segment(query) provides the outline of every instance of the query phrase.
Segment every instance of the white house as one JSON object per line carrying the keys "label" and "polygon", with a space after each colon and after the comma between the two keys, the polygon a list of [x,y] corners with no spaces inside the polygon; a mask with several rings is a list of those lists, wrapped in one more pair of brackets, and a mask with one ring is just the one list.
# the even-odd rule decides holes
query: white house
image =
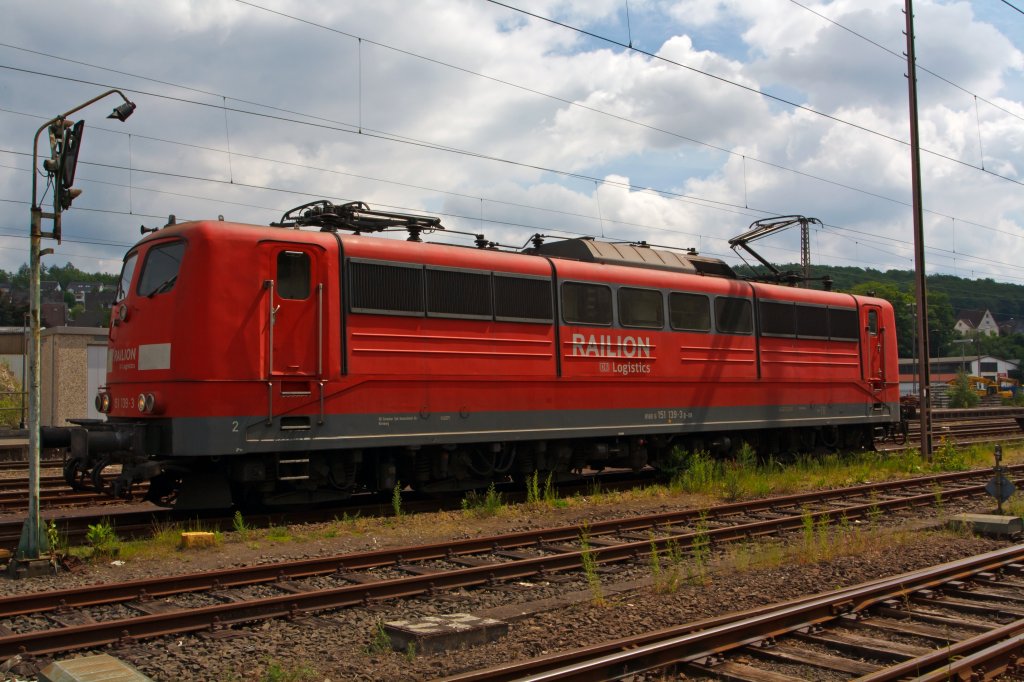
{"label": "white house", "polygon": [[983,311],[975,310],[965,310],[959,312],[954,329],[963,336],[975,334],[994,335],[999,336],[999,326],[988,309]]}

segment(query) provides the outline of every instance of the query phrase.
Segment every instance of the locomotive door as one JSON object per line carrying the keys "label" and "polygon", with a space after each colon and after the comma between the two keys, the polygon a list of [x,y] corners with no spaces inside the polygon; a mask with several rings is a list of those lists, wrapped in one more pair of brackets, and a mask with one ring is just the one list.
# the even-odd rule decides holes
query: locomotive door
{"label": "locomotive door", "polygon": [[323,292],[320,274],[320,258],[317,250],[304,245],[270,243],[264,245],[268,253],[270,278],[263,280],[268,309],[266,348],[268,378],[317,378],[322,374]]}
{"label": "locomotive door", "polygon": [[862,327],[864,331],[864,360],[865,378],[871,385],[873,389],[877,391],[883,388],[885,379],[884,372],[884,339],[881,327],[881,308],[876,305],[864,305],[862,309]]}

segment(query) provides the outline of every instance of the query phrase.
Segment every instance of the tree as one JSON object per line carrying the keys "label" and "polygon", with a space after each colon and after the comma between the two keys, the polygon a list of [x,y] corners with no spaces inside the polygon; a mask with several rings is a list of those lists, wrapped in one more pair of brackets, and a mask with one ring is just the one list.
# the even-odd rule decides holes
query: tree
{"label": "tree", "polygon": [[12,284],[17,287],[23,289],[28,289],[31,277],[31,269],[29,265],[23,263],[15,274],[11,277]]}
{"label": "tree", "polygon": [[25,319],[28,312],[28,304],[16,304],[11,293],[0,295],[0,326],[23,326],[27,323]]}
{"label": "tree", "polygon": [[970,377],[962,370],[958,372],[953,384],[948,389],[949,406],[955,408],[969,408],[977,406],[980,400],[971,383]]}
{"label": "tree", "polygon": [[930,334],[931,356],[933,357],[954,355],[951,341],[958,336],[953,326],[956,322],[955,315],[948,295],[940,291],[928,291],[928,321]]}

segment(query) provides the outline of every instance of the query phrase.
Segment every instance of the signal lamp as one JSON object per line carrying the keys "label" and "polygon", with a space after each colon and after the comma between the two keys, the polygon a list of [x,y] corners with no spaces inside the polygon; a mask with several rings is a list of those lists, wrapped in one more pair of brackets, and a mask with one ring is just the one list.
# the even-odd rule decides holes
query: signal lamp
{"label": "signal lamp", "polygon": [[113,109],[112,113],[107,116],[108,119],[115,119],[124,122],[133,113],[136,108],[135,103],[127,101]]}
{"label": "signal lamp", "polygon": [[74,181],[81,141],[84,127],[84,120],[79,120],[70,129],[65,131],[58,160],[57,181],[57,190],[58,200],[62,209],[68,209],[73,201],[82,191],[72,188]]}

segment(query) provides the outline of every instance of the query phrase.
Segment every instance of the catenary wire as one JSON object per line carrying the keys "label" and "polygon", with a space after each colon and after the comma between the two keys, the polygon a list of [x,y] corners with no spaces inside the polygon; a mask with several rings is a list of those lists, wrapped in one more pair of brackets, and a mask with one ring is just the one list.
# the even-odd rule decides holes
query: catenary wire
{"label": "catenary wire", "polygon": [[[571,105],[576,106],[632,124],[667,134],[692,143],[705,146],[734,156],[738,155],[736,152],[692,138],[684,136],[612,113],[607,112],[546,93],[525,87],[502,79],[498,79],[445,62],[407,51],[388,45],[360,38],[365,41],[379,46],[447,67],[501,83],[508,86],[518,88]],[[285,112],[304,117],[345,126],[354,127],[350,124],[291,110],[279,108],[250,100],[237,98],[171,82],[100,66],[79,60],[70,59],[1,42],[0,45],[13,49],[26,51],[30,53],[97,69],[141,79],[216,97],[229,99],[273,110]],[[908,202],[883,195],[850,185],[825,178],[809,173],[752,157],[744,157],[767,166],[813,179],[822,182],[904,206],[911,206]],[[352,34],[306,20],[272,10],[265,10],[274,14],[278,14],[300,22],[305,23],[348,37],[357,37]],[[925,209],[929,213],[951,219],[956,219],[962,222],[1006,234],[1010,233],[962,218],[949,215],[936,211]],[[244,4],[260,9],[266,9],[252,3],[241,0],[235,0]],[[226,108],[219,105],[212,105],[205,103],[192,102],[217,108]],[[162,140],[172,144],[180,144],[186,146],[193,146],[185,143]],[[808,10],[828,21],[833,21],[821,15],[812,10]],[[289,163],[264,158],[265,161],[280,163]],[[400,138],[412,142],[422,142],[411,138]],[[449,150],[464,154],[464,150],[457,150],[451,147]],[[227,153],[222,150],[217,150],[210,148],[205,149],[222,153]],[[949,157],[942,157],[961,163],[966,163]],[[1010,181],[1017,182],[1005,176],[997,176]],[[552,169],[543,169],[547,172],[559,172]],[[52,77],[64,78],[50,74],[42,74]],[[600,181],[594,178],[586,177],[590,181]],[[235,111],[254,114],[256,112],[247,112],[232,109]],[[966,164],[978,170],[984,170],[972,165]],[[375,179],[379,182],[391,182],[386,180]],[[652,188],[640,188],[655,191],[660,191]],[[891,53],[893,52],[879,45],[880,49],[885,49]],[[690,197],[696,200],[703,200],[699,197]],[[108,131],[123,134],[126,134],[120,131]],[[804,7],[795,1],[790,0],[799,6]],[[263,158],[261,157],[249,156],[249,158]],[[864,39],[878,45],[865,37]],[[302,164],[289,164],[293,165],[302,166]],[[441,192],[445,190],[431,190]],[[198,148],[204,148],[200,146],[194,145]],[[970,91],[960,88],[966,92]]]}
{"label": "catenary wire", "polygon": [[[318,193],[245,183],[174,173],[136,168],[132,170],[143,173],[225,185],[233,185],[253,189],[310,197],[321,197],[323,193]],[[909,249],[909,242],[884,235],[876,235],[837,225],[825,224],[831,229],[857,236],[848,236],[831,231],[830,235],[860,244],[875,244],[881,246],[896,246]],[[935,255],[962,261],[1001,266],[1018,270],[1024,268],[1010,263],[968,254],[959,253],[933,246],[928,250]],[[589,233],[557,228],[545,227],[516,222],[485,218],[484,222],[495,225],[522,229],[551,231],[579,236]],[[699,235],[666,227],[645,225],[644,228],[673,233],[694,236],[703,241],[719,241],[725,243],[727,239],[709,235]],[[434,211],[440,215],[468,221],[479,220],[480,217],[439,211]],[[123,166],[83,161],[82,164],[119,170],[128,170]],[[855,263],[860,261],[835,254],[821,254]],[[281,210],[268,207],[258,207],[251,204],[239,204],[248,207],[277,212]],[[762,248],[788,253],[793,250],[780,247],[773,247],[769,245]],[[380,204],[395,210],[414,210],[404,206]],[[122,215],[141,215],[136,213],[112,210],[107,212]],[[212,201],[218,200],[192,195],[181,195],[190,198]],[[620,221],[605,219],[605,222],[630,225]],[[730,258],[731,254],[716,254],[717,257]],[[164,216],[149,215],[143,217],[164,218]],[[148,190],[143,187],[135,187],[140,190]],[[26,169],[12,169],[26,172]],[[163,190],[151,190],[159,193]],[[17,154],[21,152],[6,152]],[[104,183],[114,185],[118,183]]]}
{"label": "catenary wire", "polygon": [[[703,201],[699,198],[693,198],[691,199],[695,199],[698,201]],[[651,190],[654,191],[658,191],[655,189]],[[489,201],[496,201],[494,200],[486,200]],[[651,189],[649,188],[643,188],[646,189]],[[248,4],[252,4],[250,3],[245,3]],[[548,169],[546,170],[550,170],[552,169]],[[962,222],[966,222],[968,221],[964,221]],[[301,115],[304,116],[306,115]],[[632,186],[631,188],[633,188]],[[964,257],[963,255],[962,257]],[[219,109],[219,106],[218,107]]]}

